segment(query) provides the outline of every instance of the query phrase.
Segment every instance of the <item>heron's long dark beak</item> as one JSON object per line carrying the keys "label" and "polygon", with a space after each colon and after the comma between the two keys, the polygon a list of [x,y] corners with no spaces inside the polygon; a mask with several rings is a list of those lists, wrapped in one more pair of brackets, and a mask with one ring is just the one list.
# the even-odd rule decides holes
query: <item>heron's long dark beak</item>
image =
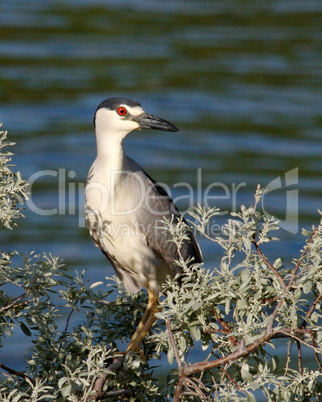
{"label": "heron's long dark beak", "polygon": [[169,122],[161,118],[145,113],[140,114],[142,115],[136,116],[131,120],[136,121],[139,125],[141,130],[142,129],[152,129],[164,131],[178,132],[179,130],[178,128]]}

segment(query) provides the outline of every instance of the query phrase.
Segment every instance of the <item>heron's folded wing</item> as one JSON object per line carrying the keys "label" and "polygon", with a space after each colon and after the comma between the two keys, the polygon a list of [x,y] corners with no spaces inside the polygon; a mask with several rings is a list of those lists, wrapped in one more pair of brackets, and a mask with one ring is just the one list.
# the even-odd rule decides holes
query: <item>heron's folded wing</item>
{"label": "heron's folded wing", "polygon": [[[175,243],[174,243],[170,233],[166,230],[166,226],[163,222],[164,218],[173,219],[174,225],[180,221],[181,215],[171,198],[164,189],[142,170],[146,184],[146,201],[140,210],[139,215],[147,242],[157,255],[161,256],[176,274],[180,270],[174,261],[179,260],[179,252]],[[187,239],[183,241],[180,251],[181,256],[186,260],[192,257],[194,259],[190,264],[202,262],[202,255],[198,243],[190,229],[187,233]]]}

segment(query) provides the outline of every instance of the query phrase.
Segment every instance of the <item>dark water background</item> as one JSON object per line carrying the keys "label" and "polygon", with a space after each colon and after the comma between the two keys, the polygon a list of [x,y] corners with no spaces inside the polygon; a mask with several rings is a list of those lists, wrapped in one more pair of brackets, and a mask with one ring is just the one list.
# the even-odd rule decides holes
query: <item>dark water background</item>
{"label": "dark water background", "polygon": [[[71,271],[87,268],[90,281],[94,282],[112,274],[112,269],[93,245],[84,227],[81,192],[90,166],[96,155],[92,121],[95,108],[104,98],[120,95],[138,99],[147,111],[165,118],[180,127],[181,133],[145,132],[132,133],[126,140],[127,153],[140,163],[151,176],[170,187],[172,196],[176,198],[187,194],[184,188],[174,184],[186,181],[194,189],[193,202],[202,201],[207,187],[214,199],[209,203],[231,211],[241,204],[250,205],[257,184],[266,185],[277,178],[281,179],[281,188],[273,191],[266,197],[265,208],[285,220],[289,211],[286,229],[277,233],[282,241],[271,245],[267,252],[273,258],[284,256],[287,262],[298,255],[303,240],[299,229],[318,223],[317,209],[322,208],[321,197],[322,149],[321,130],[321,32],[319,28],[322,2],[309,0],[251,1],[208,1],[204,0],[124,1],[19,1],[0,1],[0,119],[11,140],[16,141],[14,161],[25,179],[41,171],[33,187],[32,200],[35,206],[47,211],[56,208],[58,212],[48,215],[38,214],[27,207],[17,230],[1,233],[1,247],[5,250],[48,252],[61,256]],[[20,368],[23,364],[22,356],[27,347],[19,338],[9,342],[2,352],[3,363]],[[207,266],[211,268],[219,261],[221,250],[201,239],[201,245]],[[187,198],[177,202],[182,211],[187,208]],[[293,182],[288,181],[286,173],[291,171]],[[227,215],[218,220],[220,224],[227,220]],[[240,188],[233,198],[233,188]],[[198,174],[202,176],[201,184],[197,182]]]}

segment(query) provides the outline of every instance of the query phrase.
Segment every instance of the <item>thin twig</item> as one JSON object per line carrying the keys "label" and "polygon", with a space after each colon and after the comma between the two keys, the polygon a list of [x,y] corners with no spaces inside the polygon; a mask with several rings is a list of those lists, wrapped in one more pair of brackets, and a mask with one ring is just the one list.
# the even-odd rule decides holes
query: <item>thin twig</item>
{"label": "thin twig", "polygon": [[[194,394],[203,400],[207,399],[206,398],[206,396],[199,387],[200,387],[200,383],[199,385],[195,384],[195,381],[196,379],[187,378],[185,382],[185,386],[192,391],[188,394]],[[206,389],[204,385],[202,384],[204,389]],[[183,393],[186,394],[186,393],[187,392]],[[193,391],[194,390],[196,391]]]}
{"label": "thin twig", "polygon": [[240,391],[240,389],[234,380],[226,370],[222,367],[220,368],[222,372],[223,370],[224,375],[228,377],[228,378],[232,383],[235,387],[236,389]]}
{"label": "thin twig", "polygon": [[304,320],[302,324],[301,323],[301,327],[303,330],[306,326],[307,322],[306,320],[311,316],[313,312],[316,307],[316,306],[320,300],[322,296],[322,295],[319,294],[314,301],[308,312],[306,314],[304,318]]}
{"label": "thin twig", "polygon": [[[107,379],[111,374],[106,372],[102,372],[97,379],[96,379],[94,384],[93,391],[95,391],[95,395],[90,397],[90,400],[92,400],[96,401],[102,399],[102,398],[104,394],[103,389],[105,383]],[[110,371],[114,372],[118,370],[122,365],[125,357],[124,354],[121,354],[106,368]]]}
{"label": "thin twig", "polygon": [[170,340],[174,353],[175,358],[178,365],[179,374],[181,373],[182,369],[182,364],[179,355],[178,350],[175,343],[171,328],[171,322],[170,318],[167,318],[166,323],[166,324],[168,331]]}
{"label": "thin twig", "polygon": [[[310,334],[312,339],[312,344],[315,348],[316,347],[316,343],[313,331],[305,329],[298,329],[298,331],[304,331],[306,333]],[[322,370],[322,363],[321,363],[319,355],[317,351],[315,349],[314,352],[317,362],[319,366],[320,370]]]}
{"label": "thin twig", "polygon": [[24,293],[19,296],[13,299],[13,301],[11,303],[0,308],[0,312],[10,309],[13,307],[17,307],[20,306],[25,305],[29,302],[25,301],[18,303],[24,296],[25,298],[25,293]]}
{"label": "thin twig", "polygon": [[[74,311],[74,308],[72,308],[72,309],[68,315],[66,322],[65,328],[64,331],[66,333],[68,329],[69,324],[71,316]],[[59,345],[60,350],[61,348],[63,343],[63,339],[62,339]]]}
{"label": "thin twig", "polygon": [[293,341],[290,339],[289,339],[287,347],[287,351],[286,362],[284,372],[284,376],[288,375],[287,374],[288,368],[289,370],[289,365],[291,358],[291,352]]}
{"label": "thin twig", "polygon": [[279,300],[280,296],[276,296],[268,299],[262,299],[264,298],[259,299],[259,303],[260,302],[264,304],[269,304],[274,302],[278,300]]}
{"label": "thin twig", "polygon": [[73,315],[74,309],[73,307],[69,314],[66,321],[66,324],[64,332],[67,332],[69,324],[71,317],[72,313]]}
{"label": "thin twig", "polygon": [[235,336],[231,335],[229,335],[231,332],[230,328],[226,322],[222,319],[220,318],[215,309],[212,310],[215,317],[221,325],[225,331],[225,333],[226,335],[227,333],[229,339],[234,346],[237,346],[239,343]]}
{"label": "thin twig", "polygon": [[9,282],[16,286],[21,287],[19,288],[25,289],[25,286],[18,283],[17,283],[8,277],[5,278],[6,282]]}
{"label": "thin twig", "polygon": [[203,382],[199,379],[198,378],[195,378],[191,379],[192,381],[198,384],[200,388],[203,388],[206,392],[207,390],[207,389]]}
{"label": "thin twig", "polygon": [[256,241],[254,237],[252,240],[252,241],[255,246],[256,250],[258,254],[261,258],[264,263],[275,275],[278,280],[284,291],[285,292],[288,290],[286,285],[283,279],[276,269],[275,268],[266,258],[259,247],[258,243]]}
{"label": "thin twig", "polygon": [[284,302],[284,297],[281,297],[269,319],[266,331],[266,334],[268,334],[272,331],[276,317],[277,317],[278,313]]}
{"label": "thin twig", "polygon": [[298,369],[300,374],[303,375],[302,357],[301,341],[300,343],[300,341],[296,341],[298,350]]}
{"label": "thin twig", "polygon": [[294,334],[290,332],[285,329],[281,329],[283,330],[279,330],[278,332],[285,335],[286,337],[290,337],[296,340],[297,341],[319,353],[322,353],[322,349],[319,348],[310,344],[297,336]]}
{"label": "thin twig", "polygon": [[35,381],[30,377],[26,374],[15,370],[10,368],[7,366],[1,363],[0,364],[0,368],[1,368],[9,373],[20,377],[26,380],[27,379],[34,385],[35,385]]}
{"label": "thin twig", "polygon": [[317,231],[318,230],[314,229],[310,238],[307,242],[306,246],[299,259],[293,271],[292,277],[291,278],[287,286],[288,290],[292,287],[294,281],[298,270],[299,269],[303,259],[305,256],[309,248],[308,246],[312,241]]}

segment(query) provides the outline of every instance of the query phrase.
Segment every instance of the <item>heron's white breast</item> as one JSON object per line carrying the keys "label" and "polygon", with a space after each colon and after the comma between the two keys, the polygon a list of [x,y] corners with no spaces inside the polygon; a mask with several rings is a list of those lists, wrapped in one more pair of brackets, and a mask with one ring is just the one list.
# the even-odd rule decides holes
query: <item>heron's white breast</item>
{"label": "heron's white breast", "polygon": [[157,289],[157,269],[161,262],[155,256],[154,252],[148,246],[139,217],[138,211],[145,201],[146,190],[141,171],[133,169],[118,171],[111,171],[103,169],[94,162],[89,174],[87,184],[85,189],[86,219],[89,231],[98,246],[106,252],[119,266],[136,274],[143,286]]}

